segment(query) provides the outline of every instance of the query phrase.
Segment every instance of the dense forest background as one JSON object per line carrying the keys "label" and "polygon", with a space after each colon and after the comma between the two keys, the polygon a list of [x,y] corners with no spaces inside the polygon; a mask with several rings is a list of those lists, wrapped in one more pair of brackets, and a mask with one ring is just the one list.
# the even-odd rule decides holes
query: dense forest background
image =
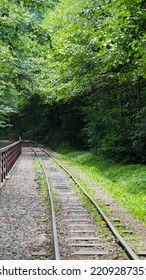
{"label": "dense forest background", "polygon": [[0,139],[11,137],[15,134],[19,134],[23,139],[31,139],[44,142],[54,148],[60,146],[67,146],[91,150],[95,153],[100,153],[115,160],[146,163],[146,2],[142,0],[79,0],[52,0],[48,1],[26,0],[1,0],[0,5],[0,126]]}

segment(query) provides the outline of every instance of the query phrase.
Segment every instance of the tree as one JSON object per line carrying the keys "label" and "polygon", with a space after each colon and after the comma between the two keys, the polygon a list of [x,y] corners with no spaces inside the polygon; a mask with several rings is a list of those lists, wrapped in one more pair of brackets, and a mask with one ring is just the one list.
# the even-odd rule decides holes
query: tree
{"label": "tree", "polygon": [[[145,47],[146,37],[145,32],[146,20],[145,11],[146,5],[144,0],[116,0],[112,1],[102,0],[84,0],[78,1],[72,0],[50,1],[7,1],[2,0],[2,36],[1,45],[3,49],[1,68],[2,72],[1,100],[8,102],[8,91],[11,99],[15,99],[17,105],[12,109],[16,111],[19,105],[18,117],[22,113],[25,120],[24,108],[31,108],[33,96],[39,95],[37,106],[41,121],[37,120],[39,124],[36,128],[38,135],[48,138],[50,134],[52,122],[56,131],[51,130],[63,142],[77,143],[77,139],[96,152],[101,152],[116,159],[138,161],[146,161],[146,140],[145,116],[146,112],[146,70],[145,62],[146,58]],[[79,126],[75,125],[76,120],[75,109],[79,117]],[[70,121],[73,132],[67,126]],[[26,119],[29,110],[26,110]],[[72,119],[70,112],[72,111]]]}
{"label": "tree", "polygon": [[48,31],[43,28],[41,24],[44,12],[48,6],[48,1],[14,1],[2,0],[0,4],[0,47],[1,45],[0,60],[0,109],[1,114],[0,121],[0,125],[6,125],[7,116],[16,110],[18,106],[18,100],[22,97],[26,96],[29,97],[35,92],[39,92],[38,79],[43,67],[46,67],[46,57],[51,46],[51,39]]}
{"label": "tree", "polygon": [[[145,2],[141,0],[132,1],[116,0],[114,2],[108,1],[87,1],[83,0],[79,2],[62,0],[56,7],[53,12],[46,14],[44,25],[49,26],[54,48],[54,50],[50,55],[50,79],[47,81],[50,86],[50,93],[56,100],[63,99],[69,99],[73,96],[81,96],[86,96],[88,105],[84,108],[86,125],[83,130],[89,146],[95,150],[99,150],[107,154],[121,158],[129,158],[133,160],[144,160],[145,156],[142,151],[145,149],[145,137],[146,132],[144,123],[145,109],[145,93],[146,89],[145,80],[146,71],[145,66],[145,28],[146,24],[145,9]],[[49,97],[47,93],[46,99]]]}

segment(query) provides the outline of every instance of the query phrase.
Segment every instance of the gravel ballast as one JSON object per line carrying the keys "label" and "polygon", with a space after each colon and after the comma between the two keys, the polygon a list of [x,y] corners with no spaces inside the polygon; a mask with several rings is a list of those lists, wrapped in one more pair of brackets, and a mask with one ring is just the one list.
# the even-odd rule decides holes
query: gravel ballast
{"label": "gravel ballast", "polygon": [[[35,157],[31,149],[23,146],[23,152],[10,174],[9,178],[0,189],[0,260],[33,260],[50,259],[52,251],[50,222],[48,226],[50,215],[48,207],[44,202],[44,198],[46,195],[37,182],[36,175],[33,164]],[[145,226],[135,219],[112,198],[111,198],[103,188],[92,181],[83,173],[64,162],[70,170],[91,186],[95,196],[105,205],[107,206],[111,219],[116,219],[125,225],[124,230],[127,231],[131,230],[137,234],[136,239],[132,235],[128,233],[127,240],[131,247],[141,251],[146,249],[146,231]],[[69,233],[67,228],[66,231],[60,233],[66,236]],[[65,258],[66,260],[68,252],[65,252],[64,260]],[[116,255],[109,258],[116,259]],[[51,172],[48,167],[49,177]],[[58,202],[60,198],[60,192],[59,194]],[[62,222],[63,217],[60,216]],[[63,215],[61,211],[60,215]],[[39,170],[37,177],[40,172]],[[52,167],[54,171],[54,167]],[[110,253],[111,249],[109,249]]]}
{"label": "gravel ballast", "polygon": [[33,161],[34,157],[32,153],[29,149],[25,147],[21,156],[18,160],[15,166],[11,172],[9,179],[5,183],[0,189],[0,259],[7,260],[12,260],[16,259],[18,260],[25,259],[23,260],[36,259],[46,259],[49,252],[48,252],[50,245],[50,231],[47,224],[44,221],[48,219],[49,215],[47,207],[43,202],[44,194],[38,188],[37,182],[35,180],[35,174],[33,166]]}

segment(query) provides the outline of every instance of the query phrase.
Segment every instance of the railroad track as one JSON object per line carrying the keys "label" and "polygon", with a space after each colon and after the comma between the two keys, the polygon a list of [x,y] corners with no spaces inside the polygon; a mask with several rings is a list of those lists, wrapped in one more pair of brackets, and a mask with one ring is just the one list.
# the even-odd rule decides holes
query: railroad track
{"label": "railroad track", "polygon": [[[52,235],[54,247],[54,251],[53,258],[56,259],[105,259],[125,259],[138,260],[139,258],[122,237],[97,203],[88,194],[69,171],[61,165],[57,158],[52,153],[45,149],[34,144],[29,143],[30,147],[38,159],[46,179],[47,188],[49,193],[52,219]],[[87,199],[93,205],[97,212],[97,217],[100,216],[100,222],[96,222],[94,221],[90,212],[87,208],[85,204],[81,199],[79,194],[76,190],[77,186]],[[105,228],[105,223],[108,229],[104,232],[102,224]],[[52,192],[55,194],[55,207]],[[56,204],[58,209],[56,214],[55,212]]]}

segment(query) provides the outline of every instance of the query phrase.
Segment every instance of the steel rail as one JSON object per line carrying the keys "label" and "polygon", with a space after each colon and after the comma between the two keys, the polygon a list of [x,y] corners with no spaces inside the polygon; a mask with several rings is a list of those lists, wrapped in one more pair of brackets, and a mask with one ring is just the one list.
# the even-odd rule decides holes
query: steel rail
{"label": "steel rail", "polygon": [[51,153],[40,147],[41,150],[43,151],[55,161],[70,177],[82,191],[87,198],[88,198],[98,211],[101,216],[106,223],[108,227],[113,234],[116,238],[117,241],[126,253],[131,260],[139,260],[138,256],[135,253],[123,238],[118,232],[107,216],[105,214],[101,208],[98,204],[84,189],[81,185],[76,179],[65,167],[60,164],[60,162],[53,157]]}
{"label": "steel rail", "polygon": [[51,212],[52,228],[53,241],[54,247],[54,259],[56,260],[60,260],[60,253],[58,237],[56,222],[55,212],[54,208],[54,204],[51,190],[46,171],[41,161],[39,156],[38,155],[32,147],[33,146],[30,146],[35,155],[36,156],[43,171],[45,176],[47,186],[50,202]]}

